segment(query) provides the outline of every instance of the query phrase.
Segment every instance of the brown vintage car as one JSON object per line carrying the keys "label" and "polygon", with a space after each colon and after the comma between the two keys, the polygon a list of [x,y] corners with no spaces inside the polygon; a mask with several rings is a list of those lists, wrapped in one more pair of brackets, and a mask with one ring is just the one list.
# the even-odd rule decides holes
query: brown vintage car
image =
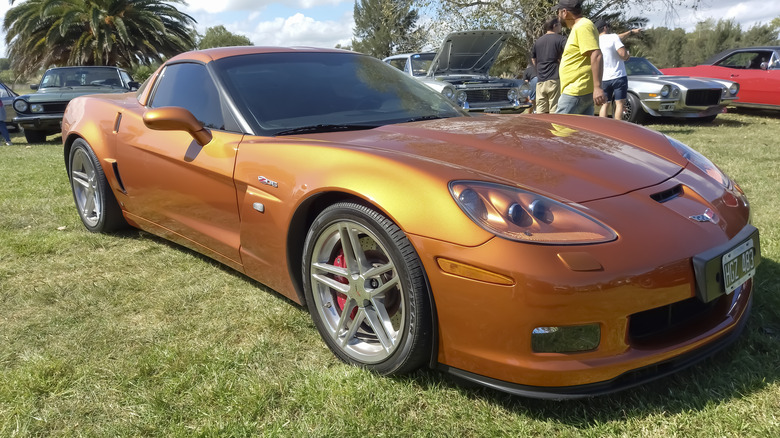
{"label": "brown vintage car", "polygon": [[730,343],[741,331],[749,314],[755,269],[760,259],[758,230],[750,225],[748,203],[743,191],[704,156],[677,141],[646,128],[614,120],[568,115],[500,115],[467,113],[421,83],[374,58],[346,51],[321,49],[244,47],[185,53],[169,60],[135,94],[79,96],[68,105],[62,124],[66,167],[78,212],[88,231],[108,232],[130,224],[210,256],[307,307],[322,338],[340,360],[390,376],[428,366],[511,393],[536,397],[563,398],[602,394],[636,385],[692,364]]}

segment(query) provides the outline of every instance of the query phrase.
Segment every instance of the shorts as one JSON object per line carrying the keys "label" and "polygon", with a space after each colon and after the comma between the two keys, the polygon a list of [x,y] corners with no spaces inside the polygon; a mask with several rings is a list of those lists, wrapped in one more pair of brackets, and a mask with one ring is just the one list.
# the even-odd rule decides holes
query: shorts
{"label": "shorts", "polygon": [[623,76],[616,79],[604,81],[602,83],[602,88],[605,93],[607,102],[622,100],[626,100],[627,96],[628,87],[627,76]]}

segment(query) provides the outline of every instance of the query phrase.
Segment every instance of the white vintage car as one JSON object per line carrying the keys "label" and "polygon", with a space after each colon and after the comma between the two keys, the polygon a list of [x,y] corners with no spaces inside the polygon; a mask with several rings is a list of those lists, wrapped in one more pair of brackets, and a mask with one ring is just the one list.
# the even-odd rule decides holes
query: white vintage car
{"label": "white vintage car", "polygon": [[628,94],[623,119],[635,123],[642,123],[653,117],[668,117],[692,119],[707,122],[713,121],[723,109],[737,99],[739,84],[735,82],[721,79],[665,75],[646,59],[641,57],[631,57],[625,64],[628,76]]}
{"label": "white vintage car", "polygon": [[530,107],[530,87],[521,80],[489,76],[489,71],[510,35],[510,32],[487,30],[452,32],[444,40],[438,52],[410,53],[390,56],[383,61],[409,74],[435,90],[454,100],[458,105],[467,110],[493,112],[523,110]]}

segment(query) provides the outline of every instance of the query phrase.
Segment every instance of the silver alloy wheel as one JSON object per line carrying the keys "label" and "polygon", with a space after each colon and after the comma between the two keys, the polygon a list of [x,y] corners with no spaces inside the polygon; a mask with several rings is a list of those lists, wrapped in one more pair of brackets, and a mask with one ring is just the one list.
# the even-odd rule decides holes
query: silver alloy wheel
{"label": "silver alloy wheel", "polygon": [[317,310],[328,334],[337,346],[352,359],[368,364],[381,362],[391,356],[398,346],[405,330],[404,323],[407,306],[397,268],[387,250],[374,233],[358,223],[347,220],[341,220],[331,224],[320,233],[314,245],[310,267],[312,291]]}
{"label": "silver alloy wheel", "polygon": [[93,227],[97,226],[101,218],[102,206],[102,202],[98,185],[98,176],[93,162],[83,148],[79,148],[74,151],[71,164],[71,182],[77,207],[83,220],[88,226]]}

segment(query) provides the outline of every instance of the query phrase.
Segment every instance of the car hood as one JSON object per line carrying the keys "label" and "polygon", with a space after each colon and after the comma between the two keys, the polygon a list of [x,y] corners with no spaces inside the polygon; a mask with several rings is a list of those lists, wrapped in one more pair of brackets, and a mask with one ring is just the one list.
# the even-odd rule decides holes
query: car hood
{"label": "car hood", "polygon": [[685,165],[684,160],[660,133],[638,126],[618,121],[581,116],[559,115],[482,115],[475,117],[464,117],[384,126],[373,130],[317,135],[317,139],[394,155],[401,160],[411,159],[437,165],[443,177],[492,181],[521,187],[566,201],[579,203],[616,196],[661,183],[680,172]]}
{"label": "car hood", "polygon": [[676,85],[682,88],[690,89],[723,88],[722,84],[709,78],[699,78],[686,76],[664,75],[632,75],[627,77],[631,82],[666,83]]}
{"label": "car hood", "polygon": [[90,86],[79,86],[77,87],[69,87],[47,88],[39,91],[35,93],[23,96],[27,101],[32,103],[62,101],[68,101],[78,96],[94,94],[102,94],[125,93],[129,91],[126,88],[102,86],[98,87]]}
{"label": "car hood", "polygon": [[444,40],[431,65],[428,76],[453,75],[487,75],[496,58],[510,36],[509,32],[489,30],[476,30],[450,33]]}

